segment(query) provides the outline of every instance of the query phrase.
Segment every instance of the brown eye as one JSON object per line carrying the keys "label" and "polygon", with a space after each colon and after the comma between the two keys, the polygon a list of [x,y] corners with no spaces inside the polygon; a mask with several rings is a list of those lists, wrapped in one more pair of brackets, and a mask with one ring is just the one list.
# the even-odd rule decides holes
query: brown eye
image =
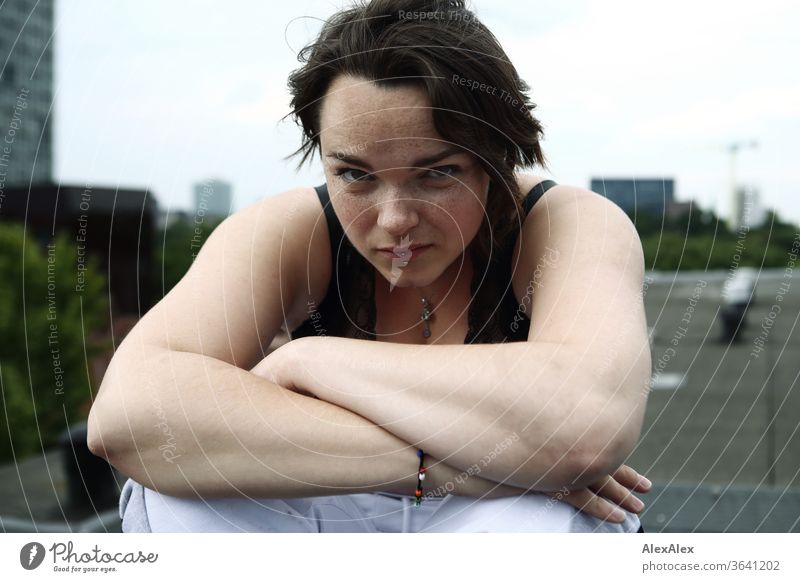
{"label": "brown eye", "polygon": [[[335,174],[337,177],[341,177],[343,181],[350,183],[359,182],[364,182],[368,176],[370,175],[360,170],[349,168],[345,168],[336,171]],[[346,175],[351,172],[358,172],[363,175],[353,178]]]}
{"label": "brown eye", "polygon": [[461,168],[456,165],[447,165],[430,169],[426,174],[426,177],[435,178],[433,179],[441,178],[452,177],[460,172]]}

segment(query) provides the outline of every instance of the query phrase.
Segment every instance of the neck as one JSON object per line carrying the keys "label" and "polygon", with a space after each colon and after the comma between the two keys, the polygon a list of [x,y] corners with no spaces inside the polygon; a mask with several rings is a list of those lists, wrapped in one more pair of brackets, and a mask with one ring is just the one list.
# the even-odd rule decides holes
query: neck
{"label": "neck", "polygon": [[392,286],[388,280],[376,270],[375,295],[376,304],[391,305],[393,309],[419,311],[422,304],[420,299],[425,298],[430,304],[434,311],[443,311],[443,306],[456,306],[460,309],[466,307],[470,299],[470,287],[473,270],[471,255],[468,249],[462,256],[453,261],[441,275],[433,282],[427,285],[418,285]]}

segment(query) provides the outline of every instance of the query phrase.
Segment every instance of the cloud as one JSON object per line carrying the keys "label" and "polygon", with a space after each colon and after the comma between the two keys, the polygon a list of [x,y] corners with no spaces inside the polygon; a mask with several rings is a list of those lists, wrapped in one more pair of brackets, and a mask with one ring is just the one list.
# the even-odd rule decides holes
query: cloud
{"label": "cloud", "polygon": [[732,95],[729,99],[705,98],[682,110],[655,118],[640,121],[631,128],[631,136],[639,138],[692,138],[725,135],[736,135],[746,130],[755,131],[766,122],[777,120],[791,121],[800,119],[800,87],[760,87],[749,89],[744,87],[744,92],[738,95]]}

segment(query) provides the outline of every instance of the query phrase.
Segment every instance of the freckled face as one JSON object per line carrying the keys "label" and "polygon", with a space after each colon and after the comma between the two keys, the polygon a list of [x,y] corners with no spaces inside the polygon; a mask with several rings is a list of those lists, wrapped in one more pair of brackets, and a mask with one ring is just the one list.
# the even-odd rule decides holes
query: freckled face
{"label": "freckled face", "polygon": [[[415,87],[382,88],[365,79],[343,75],[334,80],[322,103],[320,140],[326,178],[335,211],[352,244],[387,280],[393,279],[398,287],[431,285],[462,254],[476,235],[483,220],[489,179],[475,156],[444,140],[434,129],[430,101],[423,88]],[[403,265],[409,246],[413,252],[407,265]],[[420,253],[412,248],[420,244],[429,246]],[[393,248],[395,256],[378,249]],[[403,267],[398,279],[398,265]]]}

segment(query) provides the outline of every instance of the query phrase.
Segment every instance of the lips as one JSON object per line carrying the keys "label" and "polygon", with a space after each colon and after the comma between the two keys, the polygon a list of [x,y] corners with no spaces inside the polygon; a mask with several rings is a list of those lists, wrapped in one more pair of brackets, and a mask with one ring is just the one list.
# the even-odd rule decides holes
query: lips
{"label": "lips", "polygon": [[399,247],[378,249],[380,252],[389,258],[394,259],[405,259],[407,260],[415,257],[433,246],[429,244],[418,244],[407,247]]}
{"label": "lips", "polygon": [[415,244],[408,246],[410,247],[397,246],[383,247],[378,249],[378,250],[390,252],[401,252],[405,249],[414,250],[421,247],[430,246],[429,244],[423,244],[419,243]]}

